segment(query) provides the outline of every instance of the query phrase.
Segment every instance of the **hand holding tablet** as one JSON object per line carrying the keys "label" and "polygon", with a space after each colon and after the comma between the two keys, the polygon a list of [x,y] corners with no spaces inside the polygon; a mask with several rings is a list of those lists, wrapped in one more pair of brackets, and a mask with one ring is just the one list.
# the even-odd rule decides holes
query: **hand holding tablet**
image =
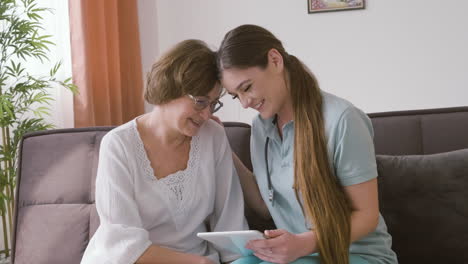
{"label": "hand holding tablet", "polygon": [[197,233],[197,236],[212,243],[216,246],[223,249],[236,253],[243,255],[243,256],[252,255],[253,252],[245,247],[248,241],[260,239],[265,239],[264,234],[258,231],[254,230],[247,230],[245,231],[236,231],[214,232],[205,232]]}

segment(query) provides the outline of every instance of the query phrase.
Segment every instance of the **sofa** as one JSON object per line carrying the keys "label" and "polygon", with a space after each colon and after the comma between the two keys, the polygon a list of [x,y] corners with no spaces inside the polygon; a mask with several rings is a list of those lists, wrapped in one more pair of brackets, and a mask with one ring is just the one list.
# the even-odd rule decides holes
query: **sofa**
{"label": "sofa", "polygon": [[[400,264],[418,263],[431,264],[449,263],[458,264],[468,263],[468,107],[418,110],[369,114],[374,127],[374,137],[379,177],[379,199],[381,212],[393,237],[393,249],[397,252]],[[14,232],[12,236],[12,261],[16,264],[70,264],[79,263],[88,242],[99,225],[99,220],[94,203],[94,189],[100,142],[102,138],[113,127],[95,127],[93,128],[61,129],[26,134],[21,142],[18,169]],[[226,122],[225,129],[232,148],[247,166],[251,167],[249,150],[250,126],[246,124]],[[274,228],[272,220],[262,220],[246,207],[246,215],[252,229],[260,230]]]}

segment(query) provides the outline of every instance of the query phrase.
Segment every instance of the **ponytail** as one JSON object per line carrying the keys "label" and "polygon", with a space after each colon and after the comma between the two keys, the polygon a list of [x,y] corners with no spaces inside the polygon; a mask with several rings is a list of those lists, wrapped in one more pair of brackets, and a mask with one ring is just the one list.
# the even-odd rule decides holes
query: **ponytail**
{"label": "ponytail", "polygon": [[294,187],[297,198],[302,197],[304,217],[313,223],[318,242],[318,248],[322,264],[349,264],[349,249],[351,233],[351,207],[350,202],[332,169],[328,156],[324,126],[322,106],[323,102],[319,87],[315,78],[299,60],[294,56],[286,54],[285,64],[289,74],[290,91],[294,115],[294,127],[295,131],[294,144]]}

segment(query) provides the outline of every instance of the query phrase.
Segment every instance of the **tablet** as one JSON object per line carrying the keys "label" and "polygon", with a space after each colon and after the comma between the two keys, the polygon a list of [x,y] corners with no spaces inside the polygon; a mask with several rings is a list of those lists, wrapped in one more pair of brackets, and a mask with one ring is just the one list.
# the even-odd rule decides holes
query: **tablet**
{"label": "tablet", "polygon": [[205,232],[197,233],[197,236],[212,243],[217,247],[235,253],[245,256],[252,255],[253,253],[251,250],[244,248],[248,241],[252,240],[261,239],[265,239],[264,235],[260,232],[255,230],[247,230],[245,231],[236,231],[214,232]]}

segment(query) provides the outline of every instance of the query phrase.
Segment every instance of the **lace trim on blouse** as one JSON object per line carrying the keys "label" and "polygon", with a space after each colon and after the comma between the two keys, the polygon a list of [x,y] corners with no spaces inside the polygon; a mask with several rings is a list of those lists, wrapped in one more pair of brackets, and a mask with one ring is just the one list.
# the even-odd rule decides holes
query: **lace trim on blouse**
{"label": "lace trim on blouse", "polygon": [[169,200],[168,202],[172,206],[171,211],[177,227],[187,216],[187,205],[193,201],[194,195],[193,188],[191,188],[193,180],[198,170],[199,162],[199,135],[193,136],[190,145],[189,158],[186,169],[170,174],[163,178],[157,179],[155,175],[149,159],[145,150],[144,145],[137,128],[136,119],[135,119],[132,126],[135,137],[137,157],[140,166],[144,172],[144,177],[156,184]]}

